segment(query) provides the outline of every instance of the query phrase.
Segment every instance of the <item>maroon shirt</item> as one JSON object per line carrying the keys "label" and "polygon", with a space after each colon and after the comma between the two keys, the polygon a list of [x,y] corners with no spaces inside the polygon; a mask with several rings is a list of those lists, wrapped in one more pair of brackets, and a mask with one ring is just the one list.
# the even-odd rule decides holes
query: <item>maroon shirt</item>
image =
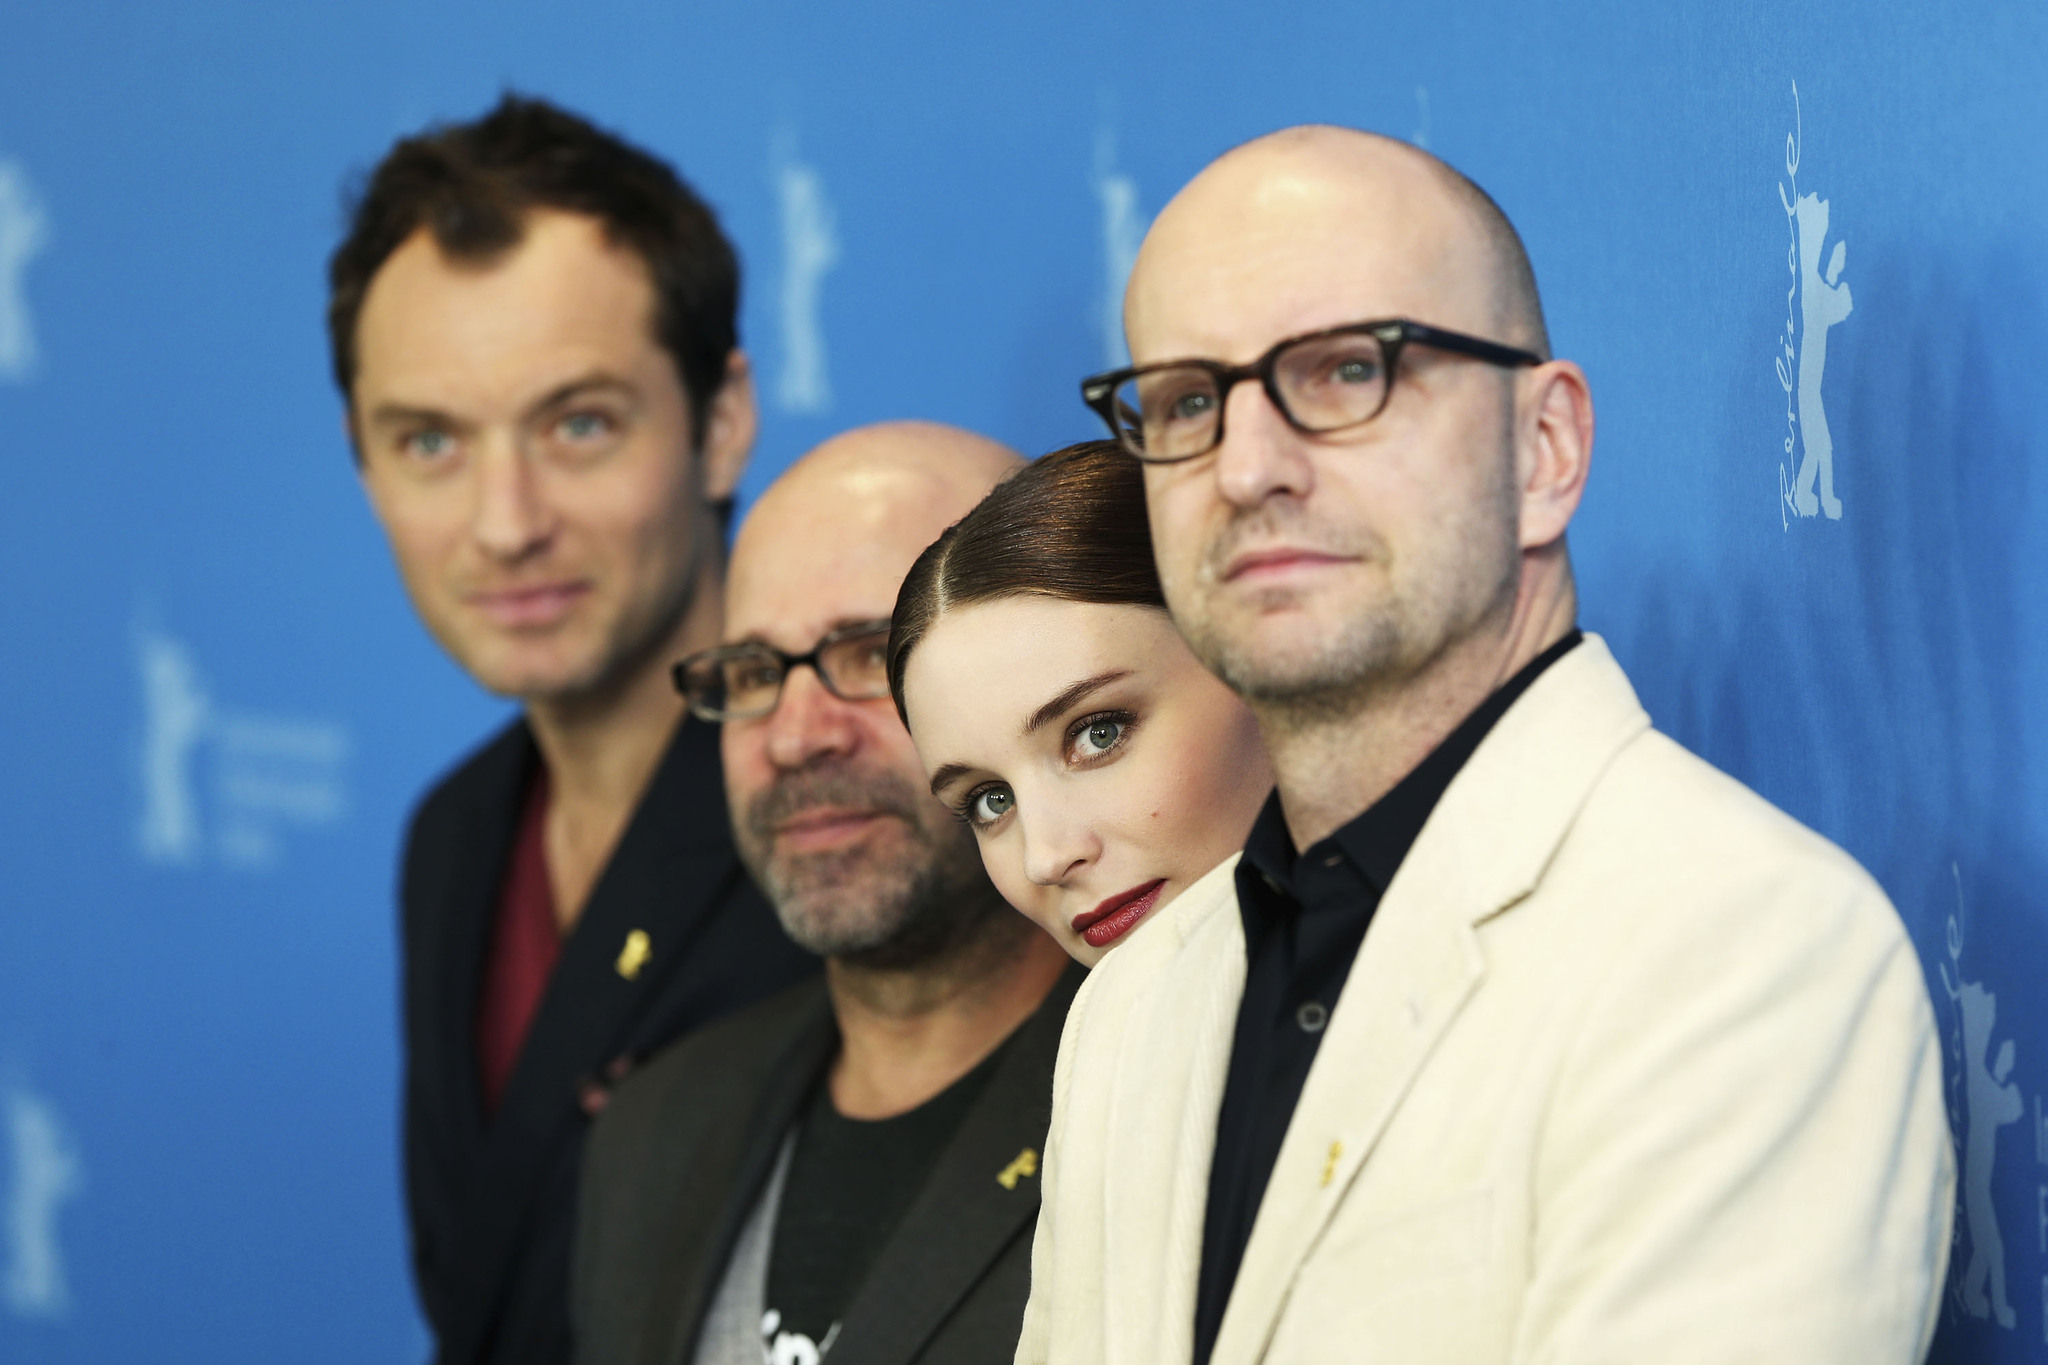
{"label": "maroon shirt", "polygon": [[561,951],[562,941],[555,917],[544,839],[549,787],[544,766],[535,773],[519,823],[500,894],[486,955],[477,1017],[476,1040],[481,1091],[487,1116],[495,1114]]}

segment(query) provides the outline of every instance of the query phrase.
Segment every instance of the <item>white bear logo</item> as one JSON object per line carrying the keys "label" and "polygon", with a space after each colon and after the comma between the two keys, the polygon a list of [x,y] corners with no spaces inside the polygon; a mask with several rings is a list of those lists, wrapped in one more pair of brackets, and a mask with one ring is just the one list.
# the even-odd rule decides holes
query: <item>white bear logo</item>
{"label": "white bear logo", "polygon": [[261,871],[281,863],[285,828],[331,826],[347,814],[346,770],[350,747],[346,730],[330,721],[255,712],[216,701],[190,646],[159,629],[137,630],[134,642],[144,710],[137,765],[142,809],[136,829],[137,851],[150,863],[193,868],[211,859],[242,870]]}
{"label": "white bear logo", "polygon": [[824,333],[820,315],[822,281],[840,257],[835,214],[818,171],[788,154],[777,155],[774,176],[778,196],[783,257],[778,300],[783,356],[776,392],[779,407],[792,414],[815,415],[829,411],[832,403]]}
{"label": "white bear logo", "polygon": [[49,219],[41,201],[20,164],[0,159],[0,380],[24,381],[32,377],[37,367],[38,349],[26,293],[26,266],[49,244]]}
{"label": "white bear logo", "polygon": [[67,1315],[72,1301],[57,1233],[57,1215],[62,1206],[83,1188],[83,1167],[50,1103],[24,1090],[12,1090],[5,1097],[4,1124],[7,1146],[11,1151],[11,1171],[4,1214],[5,1274],[0,1287],[8,1307],[19,1317],[53,1319]]}
{"label": "white bear logo", "polygon": [[1794,207],[1799,241],[1801,325],[1798,361],[1798,407],[1801,432],[1802,457],[1793,487],[1793,507],[1799,516],[1810,517],[1821,511],[1830,519],[1839,520],[1843,509],[1833,487],[1833,444],[1823,404],[1822,381],[1827,352],[1828,331],[1851,313],[1854,304],[1847,283],[1839,282],[1845,262],[1846,242],[1836,241],[1824,273],[1817,268],[1829,226],[1829,202],[1808,193],[1799,197]]}
{"label": "white bear logo", "polygon": [[1781,463],[1779,473],[1780,516],[1787,527],[1791,516],[1841,518],[1843,508],[1834,486],[1834,445],[1824,406],[1823,383],[1830,330],[1850,315],[1854,304],[1848,284],[1841,278],[1846,261],[1846,242],[1837,239],[1827,252],[1831,203],[1812,193],[1800,194],[1797,182],[1802,147],[1798,90],[1794,82],[1795,130],[1786,137],[1785,177],[1778,188],[1788,227],[1786,311],[1774,366],[1786,398],[1786,427],[1782,444],[1787,463],[1797,454],[1796,471]]}
{"label": "white bear logo", "polygon": [[1945,926],[1948,961],[1939,965],[1946,996],[1957,1006],[1957,1026],[1951,1040],[1949,1074],[1951,1119],[1961,1143],[1961,1215],[1958,1236],[1967,1231],[1970,1255],[1951,1291],[1958,1294],[1964,1313],[1979,1319],[1991,1319],[2007,1330],[2016,1328],[2017,1316],[2008,1296],[2005,1249],[1992,1190],[1999,1132],[2022,1118],[2026,1106],[2019,1086],[2010,1080],[2016,1061],[2016,1043],[2009,1037],[1992,1053],[1998,998],[1981,983],[1962,977],[1962,892],[1959,865],[1952,864],[1958,907]]}
{"label": "white bear logo", "polygon": [[1105,129],[1097,137],[1094,185],[1100,209],[1104,292],[1100,304],[1102,355],[1105,368],[1119,368],[1129,363],[1122,318],[1124,291],[1148,223],[1139,212],[1137,184],[1131,176],[1117,171],[1114,134]]}

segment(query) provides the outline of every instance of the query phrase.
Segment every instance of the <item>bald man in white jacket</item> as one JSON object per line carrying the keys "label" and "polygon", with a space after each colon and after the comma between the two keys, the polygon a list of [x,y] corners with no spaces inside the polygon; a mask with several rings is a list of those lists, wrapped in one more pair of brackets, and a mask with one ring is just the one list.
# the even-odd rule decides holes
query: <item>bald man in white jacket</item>
{"label": "bald man in white jacket", "polygon": [[1916,1362],[1926,1354],[1946,1268],[1955,1179],[1932,1011],[1913,948],[1882,890],[1844,853],[1656,732],[1600,638],[1581,634],[1565,533],[1588,474],[1593,415],[1583,372],[1550,356],[1533,278],[1515,231],[1477,188],[1425,153],[1361,133],[1309,127],[1262,138],[1213,163],[1163,212],[1145,242],[1125,302],[1135,372],[1091,383],[1091,400],[1146,464],[1148,507],[1168,605],[1199,656],[1254,707],[1279,784],[1247,847],[1110,953],[1076,997],[1059,1060],[1021,1362],[1388,1362],[1421,1363]]}

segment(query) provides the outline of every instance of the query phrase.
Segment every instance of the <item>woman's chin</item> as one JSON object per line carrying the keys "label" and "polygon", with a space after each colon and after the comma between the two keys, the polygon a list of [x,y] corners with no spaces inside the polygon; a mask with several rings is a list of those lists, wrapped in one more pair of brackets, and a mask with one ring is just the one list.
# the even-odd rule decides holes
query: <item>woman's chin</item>
{"label": "woman's chin", "polygon": [[1069,934],[1061,937],[1060,942],[1070,956],[1083,966],[1091,969],[1101,961],[1110,951],[1109,947],[1098,948],[1088,944],[1077,936]]}

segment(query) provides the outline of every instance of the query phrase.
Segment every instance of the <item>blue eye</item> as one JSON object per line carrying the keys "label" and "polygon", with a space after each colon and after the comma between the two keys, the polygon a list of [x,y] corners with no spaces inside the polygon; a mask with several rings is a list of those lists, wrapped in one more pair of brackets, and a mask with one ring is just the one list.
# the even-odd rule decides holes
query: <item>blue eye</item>
{"label": "blue eye", "polygon": [[454,445],[453,437],[447,432],[435,429],[427,429],[409,434],[402,443],[404,450],[417,457],[428,460],[437,460],[452,452]]}
{"label": "blue eye", "polygon": [[563,436],[572,441],[588,441],[608,434],[613,425],[607,416],[594,412],[575,412],[567,415],[560,421],[560,430]]}
{"label": "blue eye", "polygon": [[1081,733],[1077,742],[1085,754],[1092,755],[1107,752],[1121,738],[1123,727],[1118,721],[1102,719],[1090,723]]}
{"label": "blue eye", "polygon": [[1014,808],[1015,801],[1014,794],[1005,786],[997,784],[982,789],[971,796],[967,804],[966,815],[970,823],[980,827],[995,823]]}
{"label": "blue eye", "polygon": [[1068,731],[1066,759],[1069,763],[1087,764],[1111,756],[1126,743],[1136,718],[1127,711],[1099,713],[1082,719]]}

